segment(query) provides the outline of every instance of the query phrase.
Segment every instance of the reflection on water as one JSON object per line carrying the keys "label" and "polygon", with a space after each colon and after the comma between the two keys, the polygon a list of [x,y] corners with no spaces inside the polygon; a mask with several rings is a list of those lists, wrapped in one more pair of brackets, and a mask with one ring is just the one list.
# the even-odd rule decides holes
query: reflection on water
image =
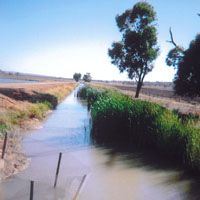
{"label": "reflection on water", "polygon": [[[44,123],[43,128],[32,131],[32,134],[24,140],[24,147],[26,154],[32,158],[31,166],[25,171],[7,183],[6,188],[13,188],[13,183],[19,183],[19,179],[30,180],[30,179],[38,181],[40,185],[40,189],[37,195],[45,193],[41,188],[41,182],[43,188],[51,188],[52,195],[54,194],[50,185],[54,177],[54,173],[56,166],[57,155],[59,151],[64,152],[63,159],[61,163],[61,173],[59,181],[59,187],[62,188],[62,194],[66,192],[66,188],[70,191],[71,186],[75,179],[79,180],[83,175],[88,174],[78,199],[83,200],[159,200],[196,200],[200,199],[200,185],[197,179],[185,174],[183,170],[181,170],[179,166],[175,165],[166,158],[162,158],[154,155],[155,153],[134,151],[130,152],[127,148],[120,149],[112,148],[108,149],[106,148],[93,146],[90,141],[90,117],[87,111],[87,105],[74,97],[76,93],[72,93],[64,102],[60,104]],[[60,196],[53,198],[48,197],[47,199],[66,199]],[[45,199],[44,196],[40,199]]]}
{"label": "reflection on water", "polygon": [[60,104],[57,108],[49,117],[44,123],[42,128],[32,131],[30,136],[24,140],[24,145],[27,152],[31,151],[30,150],[30,146],[28,144],[28,149],[26,149],[26,145],[31,139],[31,141],[35,140],[51,146],[57,149],[64,150],[73,148],[89,146],[90,144],[90,119],[85,102],[81,101],[77,99],[74,92]]}
{"label": "reflection on water", "polygon": [[140,153],[126,153],[117,152],[100,148],[93,148],[74,152],[73,155],[78,158],[83,163],[90,166],[91,170],[89,177],[79,198],[84,200],[91,199],[99,200],[103,199],[108,200],[110,199],[117,200],[125,199],[129,200],[144,200],[148,199],[157,200],[195,200],[200,199],[199,184],[195,179],[187,177],[181,170],[166,161],[158,162],[158,157],[151,156],[152,161],[146,161],[146,156],[144,156]]}

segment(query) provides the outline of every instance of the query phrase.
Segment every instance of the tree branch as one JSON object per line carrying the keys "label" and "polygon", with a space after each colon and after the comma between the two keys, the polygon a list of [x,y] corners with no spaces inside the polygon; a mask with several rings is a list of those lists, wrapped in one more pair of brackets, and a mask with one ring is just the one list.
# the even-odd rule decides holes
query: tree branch
{"label": "tree branch", "polygon": [[171,26],[169,30],[170,35],[170,39],[172,40],[166,42],[172,43],[175,47],[179,47],[178,46],[175,42],[173,38],[173,36],[171,28]]}

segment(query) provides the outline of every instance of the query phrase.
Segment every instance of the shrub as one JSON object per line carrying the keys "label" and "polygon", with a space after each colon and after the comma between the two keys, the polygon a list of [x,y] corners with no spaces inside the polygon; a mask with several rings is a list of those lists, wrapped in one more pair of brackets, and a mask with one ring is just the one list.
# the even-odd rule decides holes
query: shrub
{"label": "shrub", "polygon": [[[185,123],[176,112],[168,110],[165,108],[157,104],[140,100],[133,100],[128,96],[112,91],[105,91],[94,88],[88,87],[83,89],[83,97],[85,97],[91,105],[92,129],[92,136],[95,142],[102,144],[110,144],[112,143],[117,144],[124,143],[131,146],[136,146],[144,149],[155,149],[170,157],[175,159],[191,169],[200,170],[200,129],[194,126],[193,123]],[[188,116],[189,120],[191,121],[193,117]]]}
{"label": "shrub", "polygon": [[90,107],[100,96],[104,96],[105,97],[107,92],[106,90],[102,90],[89,87],[90,86],[87,86],[83,87],[78,91],[77,96],[87,100],[89,109]]}

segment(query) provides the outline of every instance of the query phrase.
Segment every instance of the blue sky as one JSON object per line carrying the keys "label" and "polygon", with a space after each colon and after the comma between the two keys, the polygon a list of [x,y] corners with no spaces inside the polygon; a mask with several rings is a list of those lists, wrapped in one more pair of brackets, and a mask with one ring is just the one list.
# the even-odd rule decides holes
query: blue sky
{"label": "blue sky", "polygon": [[[94,79],[113,80],[128,80],[126,73],[120,74],[116,66],[111,64],[107,52],[113,41],[118,41],[121,37],[115,22],[115,16],[132,7],[137,1],[129,0],[0,0],[0,69],[10,71],[15,71],[66,77],[72,77],[74,72],[78,72],[83,73],[90,72]],[[171,68],[167,67],[165,63],[165,58],[167,53],[172,46],[165,41],[169,39],[169,28],[171,25],[176,42],[187,48],[190,42],[200,30],[200,19],[197,15],[200,10],[200,4],[199,0],[194,0],[190,1],[186,0],[170,0],[166,1],[154,0],[147,1],[152,4],[157,14],[158,41],[161,51],[160,55],[156,61],[154,70],[146,76],[145,81],[172,81],[175,71]]]}

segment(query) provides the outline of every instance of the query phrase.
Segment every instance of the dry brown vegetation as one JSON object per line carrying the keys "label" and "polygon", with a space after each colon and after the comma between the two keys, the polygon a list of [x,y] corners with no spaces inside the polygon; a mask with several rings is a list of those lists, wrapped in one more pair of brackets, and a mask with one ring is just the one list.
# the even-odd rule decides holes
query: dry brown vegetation
{"label": "dry brown vegetation", "polygon": [[26,81],[37,81],[42,82],[45,81],[43,82],[57,81],[55,82],[62,81],[72,81],[72,79],[68,78],[59,77],[51,76],[42,75],[32,74],[25,73],[15,72],[4,71],[0,69],[0,78],[5,79],[9,79],[19,81],[21,82]]}
{"label": "dry brown vegetation", "polygon": [[41,83],[30,83],[0,84],[0,149],[0,154],[1,156],[3,143],[4,133],[7,132],[9,136],[6,151],[5,158],[0,160],[0,179],[7,177],[21,170],[27,166],[27,160],[21,152],[21,144],[20,146],[23,130],[28,129],[39,124],[39,121],[45,117],[51,105],[54,107],[67,95],[73,90],[76,84],[72,82],[71,83],[61,82],[43,82]]}
{"label": "dry brown vegetation", "polygon": [[75,83],[54,82],[44,83],[45,82],[41,82],[39,83],[18,83],[0,84],[0,102],[1,112],[6,110],[9,109],[19,109],[26,108],[26,107],[29,103],[33,103],[33,101],[40,101],[41,96],[45,94],[55,95],[59,99],[57,100],[62,100],[62,98],[68,94],[75,86]]}
{"label": "dry brown vegetation", "polygon": [[[143,87],[141,90],[140,97],[138,98],[142,99],[156,103],[157,103],[169,109],[173,110],[173,109],[177,110],[182,113],[186,114],[191,113],[200,116],[200,98],[191,99],[191,98],[182,97],[174,95],[174,91],[166,89],[162,87],[158,88],[154,87]],[[106,87],[119,90],[121,92],[130,96],[134,97],[135,91],[136,88],[134,86],[119,84],[113,84],[97,83],[94,85],[101,87]]]}

